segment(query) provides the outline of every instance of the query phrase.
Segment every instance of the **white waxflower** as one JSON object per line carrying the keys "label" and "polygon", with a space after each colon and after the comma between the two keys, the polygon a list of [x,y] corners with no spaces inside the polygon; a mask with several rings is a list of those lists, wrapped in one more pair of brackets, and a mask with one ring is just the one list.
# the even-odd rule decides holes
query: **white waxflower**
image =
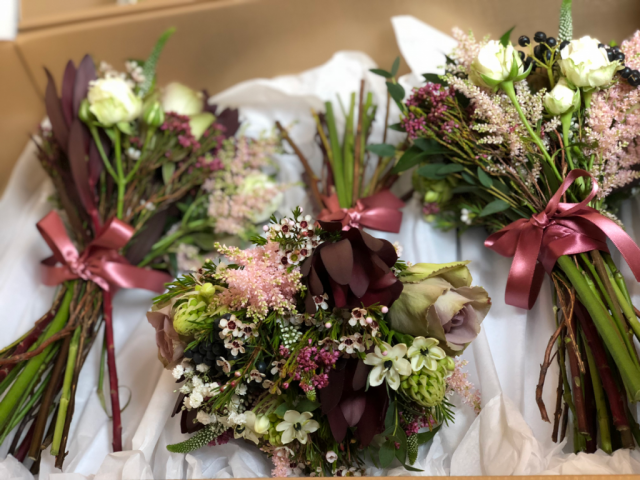
{"label": "white waxflower", "polygon": [[283,421],[276,426],[276,430],[283,433],[282,434],[281,440],[283,444],[287,444],[296,439],[302,444],[306,444],[308,438],[308,434],[317,431],[319,427],[318,421],[311,420],[312,416],[313,416],[311,412],[306,412],[300,413],[294,410],[289,410],[285,413]]}
{"label": "white waxflower", "polygon": [[180,83],[174,82],[164,87],[161,102],[163,110],[167,112],[173,112],[181,115],[185,115],[189,116],[198,114],[202,112],[204,105],[204,97],[203,93],[194,90]]}
{"label": "white waxflower", "polygon": [[132,121],[140,116],[142,109],[142,101],[133,91],[126,81],[120,78],[106,78],[91,81],[87,97],[90,106],[90,110],[101,124],[107,127],[123,122],[128,122]]}
{"label": "white waxflower", "polygon": [[445,359],[446,355],[443,349],[437,346],[439,343],[438,339],[430,338],[420,337],[415,338],[412,346],[408,349],[407,356],[410,360],[413,371],[418,372],[424,367],[432,371],[436,371],[438,364],[438,360]]}
{"label": "white waxflower", "polygon": [[210,368],[209,366],[203,363],[196,366],[196,370],[203,373],[208,371]]}
{"label": "white waxflower", "polygon": [[580,91],[572,88],[564,77],[562,77],[551,91],[546,93],[543,100],[545,108],[553,115],[562,115],[572,108],[577,109],[580,105]]}
{"label": "white waxflower", "polygon": [[216,423],[216,418],[215,414],[209,414],[203,410],[199,410],[197,414],[196,420],[200,423],[204,425],[208,425],[212,423]]}
{"label": "white waxflower", "polygon": [[471,225],[473,220],[471,216],[471,211],[465,208],[461,208],[461,221],[467,225]]}
{"label": "white waxflower", "polygon": [[247,390],[247,385],[243,383],[237,386],[235,391],[237,395],[243,396],[246,394]]}
{"label": "white waxflower", "polygon": [[471,69],[470,78],[474,84],[484,87],[494,87],[501,82],[510,79],[514,62],[515,61],[518,67],[518,72],[521,73],[521,69],[522,63],[520,59],[512,45],[503,46],[500,42],[493,40],[488,42],[485,46],[481,48],[476,59],[472,62]]}
{"label": "white waxflower", "polygon": [[384,351],[381,351],[380,347],[376,346],[374,352],[367,354],[364,363],[374,367],[369,374],[369,384],[374,387],[380,385],[386,380],[388,385],[394,390],[398,389],[401,381],[400,375],[407,376],[412,373],[411,365],[407,359],[403,358],[407,352],[407,348],[405,344],[399,344],[392,347],[388,343],[383,342]]}
{"label": "white waxflower", "polygon": [[326,453],[325,457],[328,463],[334,463],[337,459],[338,457],[336,453],[332,450],[331,450]]}
{"label": "white waxflower", "polygon": [[573,40],[564,48],[560,52],[561,59],[558,62],[564,76],[575,86],[586,88],[603,87],[611,82],[616,71],[620,65],[620,61],[614,60],[613,62],[609,61],[607,52],[605,48],[599,48],[600,41],[589,36],[585,36],[579,39]]}

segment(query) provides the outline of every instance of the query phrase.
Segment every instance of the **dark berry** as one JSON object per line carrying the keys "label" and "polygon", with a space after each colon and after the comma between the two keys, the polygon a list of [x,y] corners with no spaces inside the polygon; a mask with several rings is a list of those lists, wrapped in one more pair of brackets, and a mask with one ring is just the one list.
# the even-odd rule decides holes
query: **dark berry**
{"label": "dark berry", "polygon": [[632,71],[629,67],[626,67],[619,72],[622,78],[627,79],[631,75]]}
{"label": "dark berry", "polygon": [[226,349],[222,343],[215,343],[212,345],[212,349],[211,351],[217,356],[223,355],[224,354]]}
{"label": "dark berry", "polygon": [[221,329],[220,322],[221,322],[221,318],[217,318],[213,323],[214,330],[216,330]]}
{"label": "dark berry", "polygon": [[599,43],[598,46],[598,48],[606,48],[604,44],[603,43]]}
{"label": "dark berry", "polygon": [[551,51],[547,50],[544,54],[544,57],[547,62],[551,60],[552,56],[552,55]]}
{"label": "dark berry", "polygon": [[259,361],[255,364],[255,368],[261,373],[265,373],[267,369],[267,364],[263,361]]}
{"label": "dark berry", "polygon": [[530,45],[530,40],[528,36],[524,35],[523,35],[518,38],[518,43],[521,47],[525,47],[529,45]]}
{"label": "dark berry", "polygon": [[636,87],[640,85],[640,73],[636,70],[634,70],[628,78],[627,80],[630,86]]}
{"label": "dark berry", "polygon": [[560,43],[559,50],[561,50],[567,46],[570,42],[566,40],[565,40]]}
{"label": "dark berry", "polygon": [[198,351],[203,355],[207,353],[208,349],[208,348],[205,342],[203,342],[198,345]]}
{"label": "dark berry", "polygon": [[617,46],[615,46],[610,49],[616,54],[621,53],[621,49]]}
{"label": "dark berry", "polygon": [[538,60],[542,60],[543,59],[542,54],[543,56],[541,45],[536,45],[534,48],[534,57],[538,59]]}
{"label": "dark berry", "polygon": [[215,364],[215,360],[212,358],[208,358],[208,357],[203,360],[203,362],[204,364],[210,367],[211,367]]}
{"label": "dark berry", "polygon": [[197,365],[201,364],[203,361],[203,356],[199,353],[194,353],[193,358],[194,363]]}
{"label": "dark berry", "polygon": [[189,359],[193,358],[194,354],[194,351],[192,350],[188,350],[184,352],[184,357]]}
{"label": "dark berry", "polygon": [[534,41],[538,43],[540,43],[544,42],[547,38],[545,33],[540,31],[541,32],[536,32],[534,36]]}
{"label": "dark berry", "polygon": [[608,60],[611,62],[615,60],[616,58],[616,54],[612,51],[614,50],[607,50],[607,52]]}
{"label": "dark berry", "polygon": [[548,46],[552,48],[556,46],[557,44],[557,40],[553,37],[548,37],[545,42]]}
{"label": "dark berry", "polygon": [[620,52],[618,52],[614,58],[622,63],[623,61],[624,63],[625,57],[624,53]]}
{"label": "dark berry", "polygon": [[523,62],[523,67],[524,71],[528,70],[531,65],[533,61],[532,57],[527,57]]}
{"label": "dark berry", "polygon": [[232,314],[230,313],[228,313],[224,315],[220,318],[222,319],[226,319],[227,320],[231,319]]}
{"label": "dark berry", "polygon": [[213,359],[217,356],[216,355],[212,350],[210,350],[206,352],[205,358],[212,359]]}
{"label": "dark berry", "polygon": [[522,51],[518,51],[518,55],[519,55],[521,61],[524,61],[525,59],[525,53]]}
{"label": "dark berry", "polygon": [[238,355],[232,355],[230,352],[227,357],[228,360],[235,360],[240,356]]}

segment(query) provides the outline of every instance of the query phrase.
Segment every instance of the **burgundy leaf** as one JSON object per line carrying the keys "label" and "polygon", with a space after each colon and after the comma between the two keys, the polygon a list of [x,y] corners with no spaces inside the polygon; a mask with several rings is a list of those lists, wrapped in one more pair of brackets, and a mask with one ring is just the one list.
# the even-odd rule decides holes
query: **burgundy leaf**
{"label": "burgundy leaf", "polygon": [[353,266],[352,274],[350,280],[349,285],[354,295],[359,298],[363,296],[366,292],[369,287],[369,277],[366,272],[363,265],[359,262],[355,262]]}
{"label": "burgundy leaf", "polygon": [[86,212],[93,216],[96,209],[94,202],[93,192],[91,190],[89,182],[88,161],[89,137],[80,119],[76,118],[71,125],[69,137],[69,148],[68,155],[71,171],[78,194]]}
{"label": "burgundy leaf", "polygon": [[132,265],[138,265],[150,251],[154,244],[159,240],[163,233],[167,218],[169,213],[169,209],[165,209],[156,213],[145,223],[143,227],[134,237],[131,241],[125,256]]}
{"label": "burgundy leaf", "polygon": [[320,251],[320,256],[332,280],[341,285],[347,285],[350,281],[353,268],[353,255],[351,245],[349,241],[345,239],[328,245]]}
{"label": "burgundy leaf", "polygon": [[384,386],[378,386],[380,387],[370,388],[367,394],[367,402],[364,413],[357,425],[356,434],[359,439],[362,446],[365,447],[369,445],[376,434],[382,432],[384,425],[384,419],[386,412],[388,401],[388,396]]}
{"label": "burgundy leaf", "polygon": [[185,434],[190,433],[188,434],[194,433],[203,428],[204,428],[204,425],[200,423],[195,421],[196,420],[198,409],[192,409],[190,410],[184,410],[182,414],[181,421],[181,433]]}
{"label": "burgundy leaf", "polygon": [[371,286],[372,289],[385,289],[390,287],[397,282],[397,278],[393,272],[389,271],[388,273],[381,277],[376,280]]}
{"label": "burgundy leaf", "polygon": [[309,293],[305,298],[304,301],[305,306],[305,310],[307,313],[312,314],[316,312],[317,308],[312,294]]}
{"label": "burgundy leaf", "polygon": [[329,381],[329,385],[326,387],[318,390],[323,413],[325,414],[336,408],[341,399],[344,385],[345,374],[345,370],[332,370],[328,373]]}
{"label": "burgundy leaf", "polygon": [[317,222],[323,230],[330,232],[334,232],[341,231],[342,229],[342,224],[341,222],[329,221],[322,221],[318,220]]}
{"label": "burgundy leaf", "polygon": [[309,284],[310,292],[315,295],[322,295],[324,292],[324,287],[315,269],[312,268],[309,275]]}
{"label": "burgundy leaf", "polygon": [[305,276],[309,274],[312,265],[313,259],[313,257],[309,257],[304,260],[300,266],[300,271],[303,276]]}
{"label": "burgundy leaf", "polygon": [[344,288],[344,287],[338,284],[330,278],[329,280],[331,285],[332,297],[335,307],[340,308],[345,308],[347,304],[347,298],[348,288]]}
{"label": "burgundy leaf", "polygon": [[90,81],[94,80],[97,78],[93,59],[88,55],[85,56],[80,63],[77,70],[76,75],[73,94],[73,113],[77,117],[81,102],[87,97]]}
{"label": "burgundy leaf", "polygon": [[348,426],[346,421],[340,408],[335,408],[327,414],[327,418],[329,422],[332,434],[335,440],[339,443],[343,441],[346,435]]}
{"label": "burgundy leaf", "polygon": [[352,383],[353,390],[356,391],[363,389],[366,385],[367,378],[371,367],[365,365],[362,360],[358,360]]}
{"label": "burgundy leaf", "polygon": [[186,395],[184,393],[180,393],[178,396],[176,403],[173,408],[171,417],[173,417],[177,414],[182,410],[183,402],[184,399]]}
{"label": "burgundy leaf", "polygon": [[63,112],[67,125],[70,126],[74,117],[73,112],[73,95],[76,73],[76,69],[72,60],[69,60],[65,69],[61,90],[61,101]]}
{"label": "burgundy leaf", "polygon": [[55,82],[49,71],[45,69],[48,80],[45,95],[45,101],[46,111],[52,126],[53,133],[56,140],[63,151],[67,151],[68,145],[69,133],[60,101],[58,97]]}
{"label": "burgundy leaf", "polygon": [[365,410],[367,401],[364,393],[352,395],[341,402],[339,407],[348,426],[352,427],[358,424]]}

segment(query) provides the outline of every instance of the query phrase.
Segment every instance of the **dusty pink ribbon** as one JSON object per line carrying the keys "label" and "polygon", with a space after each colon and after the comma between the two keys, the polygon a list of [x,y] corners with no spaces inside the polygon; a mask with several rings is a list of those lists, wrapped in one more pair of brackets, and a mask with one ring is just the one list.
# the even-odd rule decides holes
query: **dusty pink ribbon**
{"label": "dusty pink ribbon", "polygon": [[402,212],[398,209],[404,207],[404,203],[388,190],[384,190],[372,196],[357,200],[355,207],[349,209],[340,207],[337,195],[323,196],[323,200],[327,208],[323,209],[317,219],[323,221],[341,221],[344,230],[363,227],[395,233],[399,233],[402,220]]}
{"label": "dusty pink ribbon", "polygon": [[[587,205],[594,198],[598,191],[598,184],[587,171],[577,169],[570,172],[543,212],[534,215],[529,219],[520,219],[488,237],[484,245],[504,256],[514,257],[508,277],[505,298],[507,304],[531,310],[537,298],[541,286],[545,271],[550,274],[559,256],[582,253],[597,250],[608,252],[606,241],[608,237],[620,251],[637,280],[640,281],[640,247],[613,221]],[[560,202],[562,196],[578,177],[589,177],[592,181],[592,191],[581,203],[564,203]]]}
{"label": "dusty pink ribbon", "polygon": [[171,277],[165,273],[149,269],[138,268],[132,265],[118,252],[133,237],[134,229],[120,220],[112,219],[107,222],[96,237],[80,255],[69,237],[63,223],[57,212],[51,211],[36,226],[54,254],[41,262],[43,283],[50,286],[57,285],[65,281],[79,278],[96,283],[102,290],[114,292],[121,288],[139,288],[162,293],[164,289],[164,283],[171,281]]}

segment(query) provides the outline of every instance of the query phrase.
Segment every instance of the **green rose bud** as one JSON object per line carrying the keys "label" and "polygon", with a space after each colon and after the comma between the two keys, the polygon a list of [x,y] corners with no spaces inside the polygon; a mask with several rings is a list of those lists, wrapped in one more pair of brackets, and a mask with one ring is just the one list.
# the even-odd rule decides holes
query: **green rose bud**
{"label": "green rose bud", "polygon": [[152,127],[160,127],[164,123],[165,117],[164,111],[160,103],[156,100],[146,105],[143,115],[143,119],[146,124]]}
{"label": "green rose bud", "polygon": [[96,119],[93,115],[90,110],[90,106],[89,102],[86,98],[83,99],[79,108],[78,116],[83,123],[87,124],[91,124]]}
{"label": "green rose bud", "polygon": [[399,278],[403,283],[403,290],[401,295],[391,307],[388,315],[393,329],[404,334],[436,338],[448,355],[459,355],[478,334],[483,320],[490,308],[490,300],[486,291],[481,287],[471,287],[471,274],[466,266],[468,262],[456,262],[447,264],[415,264],[401,273]]}
{"label": "green rose bud", "polygon": [[565,78],[561,78],[553,89],[545,94],[543,101],[544,105],[548,112],[554,115],[561,115],[573,108],[576,109],[580,107],[580,91],[576,89],[572,89]]}

